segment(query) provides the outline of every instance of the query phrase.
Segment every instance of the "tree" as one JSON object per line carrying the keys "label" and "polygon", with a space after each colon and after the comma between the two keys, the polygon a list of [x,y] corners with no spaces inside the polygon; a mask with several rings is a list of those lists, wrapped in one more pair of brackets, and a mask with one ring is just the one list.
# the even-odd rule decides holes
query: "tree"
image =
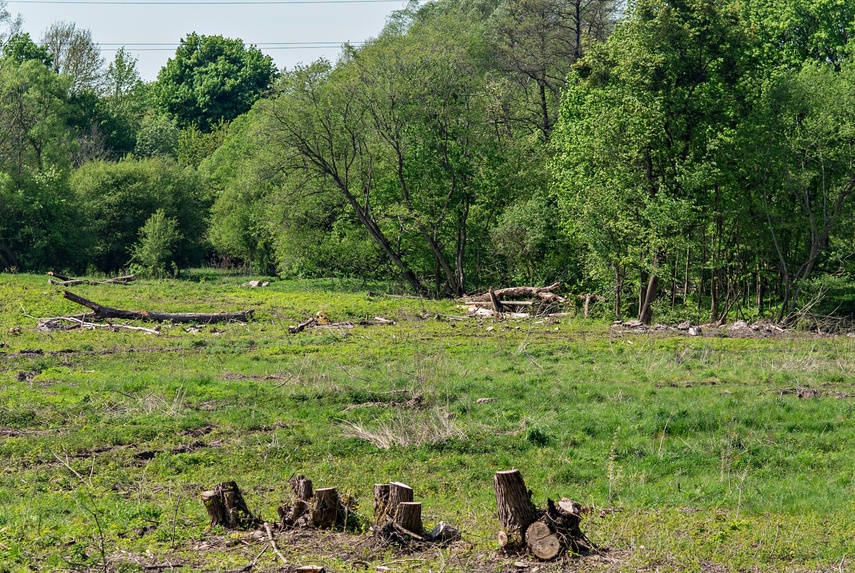
{"label": "tree", "polygon": [[139,240],[132,248],[129,269],[132,273],[150,277],[160,278],[178,275],[178,266],[175,261],[178,244],[181,238],[181,234],[178,229],[178,220],[166,216],[165,211],[161,208],[151,215],[139,231]]}
{"label": "tree", "polygon": [[526,122],[538,129],[543,139],[548,139],[556,120],[560,94],[572,65],[583,56],[585,44],[595,41],[604,41],[613,27],[617,9],[617,1],[609,0],[505,0],[490,18],[490,46],[496,58],[498,68],[520,85],[519,104],[511,109],[522,108],[513,115],[517,121]]}
{"label": "tree", "polygon": [[130,97],[138,90],[142,83],[141,77],[137,67],[137,58],[129,54],[123,46],[116,53],[112,62],[108,65],[103,82],[103,95],[115,101],[122,101]]}
{"label": "tree", "polygon": [[11,38],[20,33],[23,23],[23,19],[20,14],[14,15],[8,11],[8,4],[7,0],[0,0],[0,46],[5,46]]}
{"label": "tree", "polygon": [[193,33],[182,39],[175,55],[159,73],[155,88],[155,99],[160,109],[175,118],[181,128],[192,126],[206,132],[221,121],[227,122],[244,113],[269,89],[276,75],[276,70],[271,57],[265,55],[255,47],[246,48],[241,40],[225,38],[221,36],[206,36]]}
{"label": "tree", "polygon": [[20,176],[27,169],[41,170],[51,166],[63,167],[68,164],[72,135],[66,122],[69,110],[66,96],[68,83],[38,60],[17,61],[13,59],[1,59],[0,64],[0,135],[0,169]]}
{"label": "tree", "polygon": [[82,166],[73,173],[70,183],[74,199],[86,215],[81,221],[79,232],[91,246],[86,255],[90,263],[101,271],[110,272],[123,268],[127,265],[141,228],[161,208],[166,218],[176,219],[181,237],[174,252],[175,262],[180,265],[200,263],[204,254],[203,235],[205,230],[210,202],[199,175],[195,170],[185,169],[169,158],[157,157],[143,160],[126,159],[116,163],[93,161]]}
{"label": "tree", "polygon": [[[635,4],[628,20],[620,24],[605,44],[592,50],[575,72],[564,100],[557,143],[560,153],[556,166],[570,225],[579,229],[596,258],[611,270],[618,296],[628,267],[639,277],[639,319],[649,323],[662,278],[670,273],[666,263],[688,247],[686,240],[696,229],[712,236],[715,244],[722,245],[739,218],[735,211],[725,220],[726,192],[739,192],[729,178],[727,144],[743,112],[742,75],[745,71],[746,37],[732,7],[708,0],[642,0]],[[713,278],[723,257],[702,263],[714,267]],[[713,320],[720,318],[716,295],[712,307]],[[696,217],[701,211],[711,216],[705,221]],[[714,278],[711,292],[717,292]]]}
{"label": "tree", "polygon": [[52,57],[54,70],[59,73],[70,78],[70,89],[72,93],[79,93],[86,90],[98,91],[103,81],[103,69],[104,61],[97,46],[92,39],[90,30],[78,30],[76,24],[61,21],[53,24],[44,32],[41,41],[48,50]]}
{"label": "tree", "polygon": [[3,59],[9,59],[18,62],[32,60],[40,62],[46,66],[52,67],[53,63],[53,58],[45,46],[39,46],[32,41],[28,33],[16,33],[9,38],[2,47]]}

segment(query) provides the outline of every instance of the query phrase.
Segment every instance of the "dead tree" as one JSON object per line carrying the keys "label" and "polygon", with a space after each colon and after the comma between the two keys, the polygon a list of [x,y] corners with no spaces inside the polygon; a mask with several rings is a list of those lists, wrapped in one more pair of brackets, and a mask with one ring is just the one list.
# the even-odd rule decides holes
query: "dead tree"
{"label": "dead tree", "polygon": [[159,322],[188,323],[188,322],[205,323],[227,322],[231,321],[248,322],[252,317],[253,309],[237,312],[205,313],[172,313],[125,310],[107,307],[86,299],[68,291],[64,291],[64,298],[91,309],[93,313],[85,316],[90,319],[123,319]]}

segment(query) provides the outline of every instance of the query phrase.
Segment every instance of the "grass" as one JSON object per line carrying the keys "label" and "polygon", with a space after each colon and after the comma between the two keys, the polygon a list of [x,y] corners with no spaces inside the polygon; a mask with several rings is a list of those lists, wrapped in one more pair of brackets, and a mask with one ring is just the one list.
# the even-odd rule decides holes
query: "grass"
{"label": "grass", "polygon": [[[0,274],[0,571],[143,571],[146,564],[173,564],[185,571],[238,569],[252,562],[264,544],[246,535],[210,529],[197,494],[221,481],[236,479],[252,509],[271,522],[288,495],[287,478],[300,473],[358,499],[369,517],[373,483],[400,480],[413,486],[429,526],[443,519],[459,528],[468,544],[406,559],[369,546],[362,537],[319,533],[310,542],[279,543],[291,563],[321,563],[335,571],[361,571],[358,561],[426,571],[499,571],[509,563],[495,554],[496,515],[491,477],[496,470],[520,468],[537,504],[566,495],[593,509],[582,525],[592,541],[610,549],[605,558],[582,558],[568,565],[574,569],[689,571],[740,570],[844,570],[855,542],[855,464],[849,444],[855,443],[855,338],[794,335],[771,339],[621,334],[596,321],[449,321],[446,316],[463,314],[453,303],[367,295],[385,286],[339,281],[276,281],[261,290],[240,287],[248,278],[199,271],[182,280],[140,282],[127,287],[102,285],[74,287],[75,293],[112,307],[173,311],[257,310],[253,323],[191,327],[163,325],[161,336],[129,331],[37,332],[35,318],[82,312],[38,276]],[[289,333],[286,328],[321,310],[337,321],[385,316],[397,325]],[[267,550],[253,570],[276,570],[278,558]]]}

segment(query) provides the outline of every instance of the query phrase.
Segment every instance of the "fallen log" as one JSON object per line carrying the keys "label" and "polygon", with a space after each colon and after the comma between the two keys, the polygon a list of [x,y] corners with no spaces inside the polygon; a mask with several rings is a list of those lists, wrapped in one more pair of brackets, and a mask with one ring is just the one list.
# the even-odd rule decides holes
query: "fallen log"
{"label": "fallen log", "polygon": [[84,284],[117,284],[126,285],[136,279],[136,275],[125,275],[103,280],[97,280],[72,278],[53,272],[46,273],[53,278],[47,280],[49,284],[57,286],[74,286]]}
{"label": "fallen log", "polygon": [[512,287],[495,290],[491,289],[486,293],[475,297],[469,297],[465,300],[472,303],[479,302],[494,302],[495,299],[503,304],[505,298],[514,299],[537,299],[546,303],[556,303],[565,302],[565,298],[558,295],[553,292],[560,288],[560,283],[555,283],[545,287],[532,287],[528,286],[518,287]]}
{"label": "fallen log", "polygon": [[123,310],[104,306],[74,294],[68,291],[63,291],[66,299],[91,309],[93,313],[88,317],[96,319],[124,319],[157,322],[169,321],[176,323],[186,323],[191,322],[206,323],[227,322],[231,321],[248,322],[252,317],[253,309],[237,312],[205,313],[171,313],[144,311]]}

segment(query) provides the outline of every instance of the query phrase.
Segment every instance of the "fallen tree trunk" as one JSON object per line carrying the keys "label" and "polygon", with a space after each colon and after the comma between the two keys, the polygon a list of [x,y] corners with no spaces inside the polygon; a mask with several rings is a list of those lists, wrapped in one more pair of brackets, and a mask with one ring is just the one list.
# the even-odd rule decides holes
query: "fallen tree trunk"
{"label": "fallen tree trunk", "polygon": [[512,299],[527,298],[540,300],[547,303],[563,302],[567,299],[558,295],[553,292],[560,288],[560,283],[555,283],[545,287],[532,287],[528,286],[518,287],[512,287],[495,290],[491,290],[481,295],[465,299],[470,302],[492,302],[496,300],[503,303],[505,298]]}
{"label": "fallen tree trunk", "polygon": [[231,321],[248,322],[252,317],[253,309],[237,312],[207,313],[172,313],[126,310],[110,308],[99,304],[74,294],[68,291],[64,291],[64,298],[91,309],[93,313],[90,317],[96,319],[120,319],[139,320],[155,322],[169,321],[177,323],[186,323],[190,322],[207,323],[226,322]]}
{"label": "fallen tree trunk", "polygon": [[48,280],[49,284],[57,286],[72,286],[84,284],[117,284],[126,285],[136,279],[136,275],[125,275],[103,280],[96,280],[72,278],[53,272],[48,272],[48,276],[55,277]]}

